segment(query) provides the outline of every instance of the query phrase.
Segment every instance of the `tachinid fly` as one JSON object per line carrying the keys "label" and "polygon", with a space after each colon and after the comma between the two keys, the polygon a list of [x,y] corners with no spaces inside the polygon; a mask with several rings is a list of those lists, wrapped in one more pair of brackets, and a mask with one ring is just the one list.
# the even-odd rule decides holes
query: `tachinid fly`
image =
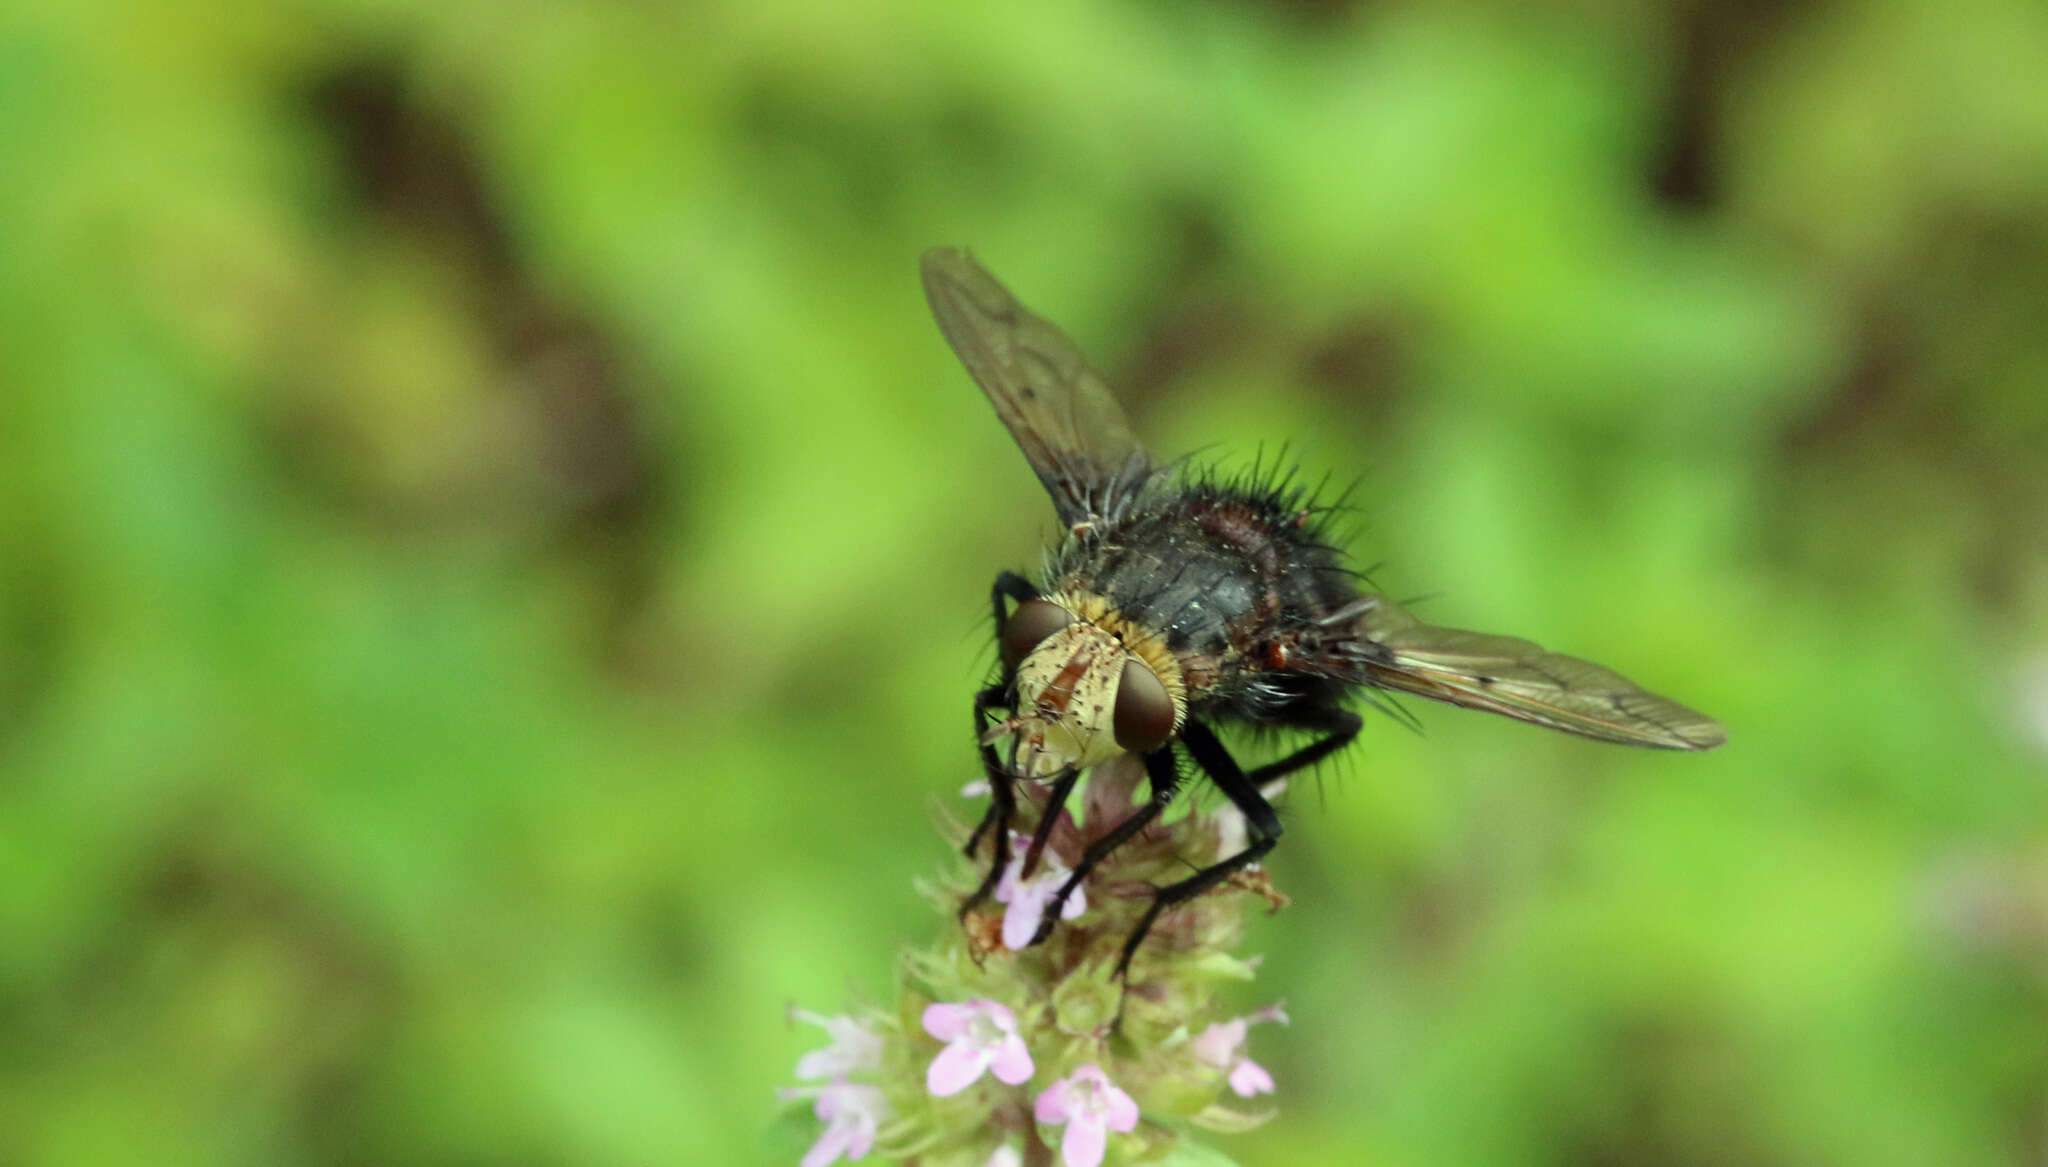
{"label": "tachinid fly", "polygon": [[[1249,844],[1240,852],[1162,888],[1122,949],[1119,976],[1160,912],[1206,891],[1273,848],[1282,826],[1261,788],[1344,747],[1362,726],[1346,699],[1393,689],[1604,741],[1677,750],[1711,749],[1726,738],[1719,723],[1593,663],[1549,652],[1529,641],[1428,625],[1361,583],[1320,534],[1317,514],[1280,487],[1220,482],[1162,467],[1139,445],[1105,383],[1061,330],[1026,309],[965,251],[938,247],[922,257],[923,286],[943,334],[993,405],[1049,493],[1066,532],[1041,587],[1009,571],[997,576],[991,594],[1001,672],[972,702],[992,804],[965,848],[971,857],[985,835],[993,840],[993,868],[962,909],[963,916],[989,897],[1007,864],[1017,781],[1050,783],[1046,807],[1023,864],[1028,877],[1080,772],[1129,752],[1142,758],[1151,798],[1089,846],[1047,910],[1033,943],[1046,939],[1071,893],[1105,857],[1162,813],[1181,781],[1177,749],[1244,814]],[[1319,735],[1305,747],[1247,772],[1210,729],[1215,722],[1284,727]],[[994,749],[1004,738],[1011,744],[1007,762]]]}

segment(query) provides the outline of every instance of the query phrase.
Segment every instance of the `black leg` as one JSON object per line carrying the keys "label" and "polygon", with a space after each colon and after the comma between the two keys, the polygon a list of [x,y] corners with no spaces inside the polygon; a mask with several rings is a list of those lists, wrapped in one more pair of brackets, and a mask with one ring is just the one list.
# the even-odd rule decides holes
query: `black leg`
{"label": "black leg", "polygon": [[[1013,781],[999,761],[992,745],[983,743],[979,746],[986,779],[991,787],[991,806],[963,849],[970,858],[974,855],[983,836],[1000,821],[1003,830],[998,832],[996,880],[1008,857],[1007,828],[1015,806]],[[1005,570],[997,575],[991,587],[993,635],[999,640],[1008,615],[1004,602],[1005,596],[1018,604],[1039,594],[1026,578]],[[975,734],[978,741],[988,727],[988,709],[1003,707],[1010,682],[1008,675],[977,693],[974,703]],[[977,904],[993,887],[993,879],[963,907],[963,914]]]}
{"label": "black leg", "polygon": [[1289,711],[1276,719],[1277,723],[1294,728],[1322,731],[1327,735],[1283,758],[1250,771],[1246,777],[1253,787],[1260,789],[1272,781],[1318,762],[1348,744],[1360,731],[1363,721],[1357,713],[1337,707],[1312,706]]}
{"label": "black leg", "polygon": [[[1009,829],[1015,813],[1015,779],[1001,763],[992,744],[980,743],[979,749],[991,798],[989,808],[962,850],[971,859],[976,853],[982,838],[992,833],[993,860],[989,873],[978,888],[962,905],[959,915],[963,918],[991,895],[1009,859]],[[973,705],[977,741],[988,728],[988,709],[1001,706],[1006,696],[1007,684],[997,682],[976,693]]]}
{"label": "black leg", "polygon": [[1055,782],[1044,804],[1039,822],[1028,847],[1020,873],[1022,877],[1028,878],[1035,872],[1052,829],[1080,775],[1078,770],[1069,769],[1063,772]]}
{"label": "black leg", "polygon": [[999,639],[1008,614],[1004,601],[1006,597],[1013,602],[1018,603],[1039,597],[1039,591],[1026,578],[1013,572],[1003,571],[998,574],[992,586],[991,597],[995,633]]}
{"label": "black leg", "polygon": [[1111,830],[1088,846],[1072,872],[1049,903],[1031,944],[1036,944],[1046,939],[1059,919],[1065,904],[1075,889],[1110,854],[1157,818],[1171,801],[1180,781],[1171,748],[1167,745],[1143,757],[1152,791],[1149,800]]}
{"label": "black leg", "polygon": [[[1189,878],[1156,890],[1153,901],[1125,942],[1113,976],[1123,978],[1139,945],[1164,910],[1200,895],[1272,850],[1282,832],[1282,825],[1271,805],[1265,800],[1252,777],[1244,772],[1207,727],[1190,719],[1183,730],[1182,739],[1197,765],[1245,816],[1252,839],[1244,850],[1198,871]],[[1254,775],[1282,767],[1281,773],[1302,766],[1342,744],[1327,738],[1267,767],[1261,767]]]}

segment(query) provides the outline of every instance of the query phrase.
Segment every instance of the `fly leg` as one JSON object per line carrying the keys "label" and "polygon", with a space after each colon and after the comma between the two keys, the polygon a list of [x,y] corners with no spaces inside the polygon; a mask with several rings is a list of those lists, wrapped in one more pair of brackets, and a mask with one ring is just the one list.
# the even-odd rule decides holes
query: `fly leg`
{"label": "fly leg", "polygon": [[[1007,827],[1009,814],[1003,813],[1005,805],[1014,806],[1013,779],[997,758],[992,744],[982,743],[979,747],[984,769],[984,779],[990,787],[991,805],[963,848],[963,853],[971,859],[978,849],[981,839],[999,819]],[[973,705],[977,740],[988,729],[988,709],[1002,707],[1006,688],[1001,684],[992,684],[977,693]]]}
{"label": "fly leg", "polygon": [[1277,842],[1282,832],[1282,823],[1261,790],[1271,782],[1315,763],[1351,742],[1363,723],[1355,712],[1332,706],[1310,706],[1288,712],[1280,722],[1298,728],[1324,731],[1325,735],[1287,756],[1245,773],[1207,726],[1190,719],[1181,737],[1195,763],[1245,817],[1250,840],[1245,849],[1193,874],[1189,878],[1157,890],[1152,904],[1126,941],[1114,975],[1123,977],[1140,943],[1163,911],[1200,895],[1264,856]]}
{"label": "fly leg", "polygon": [[[1200,895],[1272,850],[1282,832],[1282,825],[1272,806],[1265,800],[1252,776],[1244,772],[1207,727],[1190,719],[1181,737],[1194,761],[1246,818],[1250,842],[1243,850],[1201,870],[1185,880],[1155,890],[1153,901],[1125,942],[1113,975],[1118,980],[1124,979],[1136,950],[1163,911]],[[1285,759],[1253,771],[1271,778],[1308,764],[1349,739],[1335,731],[1330,737],[1311,745]]]}
{"label": "fly leg", "polygon": [[[1030,585],[1030,580],[1014,571],[996,571],[994,585],[989,587],[989,606],[995,615],[995,640],[1004,637],[1004,622],[1010,619],[1010,610],[1003,605],[1005,596],[1019,603],[1038,598],[1038,591]],[[989,709],[1004,706],[1004,694],[1011,686],[1007,677],[975,695],[975,739],[979,740],[989,726]],[[981,847],[981,837],[995,821],[995,803],[991,801],[988,814],[983,816],[973,835],[967,835],[967,846],[961,848],[968,858],[975,858],[975,848]],[[1002,769],[990,744],[981,746],[981,769],[989,781],[989,794],[993,794],[998,781],[997,771]],[[1012,807],[1017,804],[1012,797]]]}
{"label": "fly leg", "polygon": [[1290,727],[1323,732],[1325,736],[1278,760],[1254,769],[1244,776],[1254,788],[1262,792],[1269,783],[1318,762],[1351,742],[1360,731],[1363,721],[1357,713],[1334,706],[1309,706],[1301,709],[1287,711],[1273,719],[1275,723]]}
{"label": "fly leg", "polygon": [[1111,853],[1159,817],[1170,802],[1179,785],[1180,777],[1169,745],[1143,757],[1152,793],[1146,804],[1133,812],[1115,827],[1087,847],[1072,872],[1048,903],[1038,929],[1029,943],[1034,945],[1046,939],[1061,916],[1066,903],[1076,888]]}
{"label": "fly leg", "polygon": [[[1005,597],[1017,603],[1038,597],[1038,591],[1023,576],[1005,570],[997,575],[991,587],[991,602],[994,635],[999,640],[1008,616]],[[981,839],[998,818],[999,803],[994,796],[997,788],[1006,776],[991,745],[984,744],[980,747],[986,780],[990,783],[992,798],[991,807],[962,850],[970,858],[975,854]],[[1007,674],[1003,680],[978,693],[975,699],[975,732],[977,741],[988,728],[987,710],[993,707],[1000,708],[1009,683]],[[998,843],[1005,862],[1008,858],[1005,843]],[[1003,822],[1007,828],[1008,817],[1003,815]],[[1009,804],[1014,810],[1014,796]]]}
{"label": "fly leg", "polygon": [[[1279,818],[1260,790],[1265,784],[1313,764],[1351,742],[1363,724],[1357,714],[1337,707],[1311,707],[1293,712],[1282,723],[1298,728],[1324,731],[1325,736],[1272,763],[1244,772],[1205,725],[1189,720],[1180,739],[1198,766],[1246,817],[1252,840],[1244,850],[1196,873],[1188,879],[1157,890],[1151,906],[1125,942],[1114,975],[1123,977],[1140,943],[1163,910],[1196,897],[1269,852],[1283,833]],[[1113,851],[1156,819],[1171,801],[1180,781],[1170,747],[1144,757],[1152,792],[1150,800],[1086,849],[1075,869],[1048,904],[1032,945],[1047,939],[1073,891]]]}
{"label": "fly leg", "polygon": [[1013,572],[1003,571],[996,576],[991,589],[991,599],[995,633],[999,641],[1009,613],[1004,602],[1005,597],[1016,603],[1038,598],[1040,593],[1026,578]]}
{"label": "fly leg", "polygon": [[[960,907],[959,916],[963,919],[991,895],[1010,858],[1010,826],[1016,811],[1015,779],[1001,763],[992,744],[982,742],[979,746],[986,781],[990,790],[990,806],[962,849],[969,858],[973,858],[983,837],[992,834],[993,859],[988,875]],[[1007,684],[995,683],[979,691],[974,698],[973,706],[977,740],[987,728],[989,708],[1001,706],[1006,698]]]}
{"label": "fly leg", "polygon": [[1035,872],[1051,832],[1080,775],[1080,771],[1069,768],[1060,775],[1049,792],[1042,809],[1040,820],[1029,843],[1020,872],[1021,877],[1028,878]]}
{"label": "fly leg", "polygon": [[[963,918],[991,895],[1010,859],[1009,828],[1016,811],[1015,779],[997,756],[993,744],[979,741],[988,728],[990,708],[1004,708],[1011,682],[1007,667],[1003,678],[978,692],[973,702],[975,735],[991,797],[989,809],[971,834],[962,851],[971,859],[976,853],[983,837],[993,832],[991,869],[979,887],[963,904],[959,914]],[[994,631],[998,641],[1008,615],[1005,598],[1017,603],[1038,597],[1038,592],[1026,578],[1006,570],[995,577],[990,594]]]}

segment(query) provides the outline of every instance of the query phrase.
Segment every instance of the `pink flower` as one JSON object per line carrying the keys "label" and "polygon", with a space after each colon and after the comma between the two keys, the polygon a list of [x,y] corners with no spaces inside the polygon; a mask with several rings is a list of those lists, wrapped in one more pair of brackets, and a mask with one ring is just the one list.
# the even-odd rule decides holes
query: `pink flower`
{"label": "pink flower", "polygon": [[1098,1065],[1089,1062],[1040,1093],[1034,1106],[1037,1121],[1067,1126],[1061,1142],[1061,1155],[1065,1167],[1099,1167],[1105,1155],[1108,1131],[1126,1133],[1134,1129],[1140,1116],[1133,1098],[1112,1083]]}
{"label": "pink flower", "polygon": [[983,999],[974,999],[962,1004],[936,1003],[927,1007],[922,1016],[923,1029],[933,1037],[948,1043],[929,1065],[927,1086],[933,1096],[944,1097],[958,1093],[977,1081],[985,1070],[991,1070],[999,1081],[1013,1086],[1027,1081],[1034,1071],[1032,1059],[1018,1031],[1014,1014],[1006,1005]]}
{"label": "pink flower", "polygon": [[1229,1075],[1228,1082],[1231,1089],[1241,1097],[1251,1098],[1259,1094],[1276,1092],[1276,1084],[1268,1071],[1247,1057],[1241,1060]]}
{"label": "pink flower", "polygon": [[[1028,947],[1043,919],[1047,906],[1071,872],[1049,849],[1042,853],[1038,869],[1030,879],[1021,878],[1024,855],[1030,843],[1029,836],[1014,835],[1012,849],[1013,855],[993,896],[997,901],[1008,905],[1003,921],[1002,936],[1004,946],[1016,952]],[[1062,908],[1061,918],[1071,920],[1087,910],[1085,888],[1077,887]]]}
{"label": "pink flower", "polygon": [[832,1042],[827,1047],[804,1055],[797,1064],[796,1073],[800,1079],[834,1078],[851,1072],[880,1068],[883,1051],[882,1037],[851,1017],[843,1015],[827,1017],[806,1010],[790,1009],[790,1016],[825,1029]]}
{"label": "pink flower", "polygon": [[1193,1043],[1194,1054],[1203,1062],[1228,1072],[1228,1084],[1235,1093],[1244,1098],[1275,1092],[1276,1086],[1270,1073],[1242,1053],[1249,1024],[1274,1020],[1284,1024],[1288,1021],[1283,1005],[1276,1004],[1253,1014],[1226,1022],[1212,1023]]}
{"label": "pink flower", "polygon": [[785,1098],[802,1096],[815,1090],[814,1114],[827,1124],[826,1129],[801,1160],[801,1167],[825,1167],[843,1157],[850,1161],[862,1159],[873,1146],[879,1124],[887,1115],[887,1104],[882,1091],[877,1087],[850,1083],[840,1077],[828,1085],[782,1092]]}

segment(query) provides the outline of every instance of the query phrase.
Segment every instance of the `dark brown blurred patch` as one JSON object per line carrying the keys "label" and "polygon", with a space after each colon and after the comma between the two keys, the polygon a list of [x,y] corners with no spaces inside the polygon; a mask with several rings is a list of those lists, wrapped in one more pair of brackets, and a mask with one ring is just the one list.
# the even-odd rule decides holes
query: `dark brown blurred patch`
{"label": "dark brown blurred patch", "polygon": [[1377,418],[1392,411],[1394,398],[1407,377],[1414,324],[1387,306],[1363,307],[1320,332],[1312,332],[1285,318],[1284,310],[1252,298],[1254,291],[1232,283],[1235,264],[1228,223],[1216,207],[1198,196],[1182,194],[1162,199],[1154,219],[1161,225],[1160,258],[1144,280],[1143,302],[1163,307],[1145,326],[1112,378],[1115,390],[1143,432],[1146,412],[1171,393],[1171,386],[1208,365],[1253,362],[1289,372],[1304,391],[1321,393],[1348,411],[1364,410]]}
{"label": "dark brown blurred patch", "polygon": [[1775,1167],[1794,1163],[1772,1148],[1777,1144],[1753,1100],[1770,1068],[1761,1047],[1738,1034],[1725,1016],[1674,1001],[1659,1010],[1638,1010],[1613,1019],[1601,1028],[1600,1056],[1602,1107],[1561,1106],[1557,1109],[1559,1161],[1598,1167],[1633,1167],[1640,1164]]}
{"label": "dark brown blurred patch", "polygon": [[1811,456],[1828,449],[1856,443],[1903,406],[1904,392],[1915,374],[1914,359],[1889,313],[1867,308],[1855,330],[1856,347],[1847,372],[1832,392],[1821,399],[1813,410],[1793,421],[1781,435],[1780,444],[1785,454],[1794,458]]}
{"label": "dark brown blurred patch", "polygon": [[395,493],[363,478],[347,464],[361,440],[334,412],[349,386],[329,384],[325,393],[285,395],[294,406],[274,421],[284,475],[314,485],[316,494],[376,525],[414,530],[494,529],[509,549],[527,545],[539,533],[538,552],[594,572],[595,593],[607,599],[599,638],[611,643],[647,602],[655,586],[655,516],[669,501],[669,485],[654,433],[632,386],[643,378],[636,358],[598,315],[568,300],[523,254],[486,157],[457,113],[420,96],[397,60],[371,59],[337,71],[311,86],[303,101],[317,130],[331,141],[347,203],[333,217],[341,231],[394,243],[453,276],[482,343],[489,384],[476,387],[474,408],[455,422],[477,436],[462,448],[483,451],[480,464],[451,474],[444,490]]}
{"label": "dark brown blurred patch", "polygon": [[1320,388],[1351,407],[1364,409],[1376,423],[1396,412],[1399,398],[1411,384],[1412,362],[1419,326],[1389,310],[1365,309],[1339,321],[1333,328],[1314,338],[1303,356],[1302,377],[1308,384]]}
{"label": "dark brown blurred patch", "polygon": [[1153,321],[1131,348],[1129,357],[1113,377],[1116,390],[1134,416],[1141,416],[1149,402],[1162,395],[1162,391],[1204,365],[1222,362],[1257,344],[1261,330],[1255,317],[1241,303],[1219,298],[1185,298],[1161,301],[1172,305]]}
{"label": "dark brown blurred patch", "polygon": [[2048,368],[2030,355],[2048,328],[2048,240],[2037,224],[2008,210],[1968,205],[1961,200],[1923,210],[1918,237],[1899,247],[1899,262],[1863,275],[1839,294],[1849,303],[1849,358],[1842,376],[1781,432],[1773,490],[1784,504],[1761,520],[1766,549],[1774,556],[1811,556],[1807,571],[1858,588],[1896,569],[1894,543],[1903,534],[1946,549],[1957,588],[1990,614],[2022,615],[2033,573],[2048,554],[2048,485],[2039,451],[2048,447],[2048,396],[2032,391]]}
{"label": "dark brown blurred patch", "polygon": [[1368,307],[1338,319],[1326,329],[1311,332],[1237,297],[1163,297],[1170,307],[1152,323],[1113,378],[1118,394],[1128,403],[1141,431],[1147,428],[1142,417],[1149,407],[1170,408],[1171,387],[1207,366],[1250,361],[1292,373],[1288,383],[1331,402],[1340,412],[1377,431],[1398,411],[1399,400],[1410,381],[1414,328],[1389,310]]}
{"label": "dark brown blurred patch", "polygon": [[1669,10],[1674,46],[1671,86],[1667,99],[1665,127],[1649,178],[1651,189],[1661,203],[1681,211],[1702,212],[1718,204],[1724,179],[1719,149],[1717,121],[1748,62],[1799,13],[1810,11],[1814,6],[1786,0],[1734,0],[1725,4],[1704,0],[1677,0]]}
{"label": "dark brown blurred patch", "polygon": [[416,106],[398,62],[373,58],[350,65],[314,83],[306,100],[314,118],[338,148],[348,192],[367,215],[403,225],[420,236],[463,245],[471,252],[470,263],[484,275],[496,279],[516,275],[513,248],[490,197],[481,160],[457,128],[432,111]]}
{"label": "dark brown blurred patch", "polygon": [[[282,853],[243,813],[214,802],[171,813],[134,861],[98,931],[55,971],[62,981],[19,1002],[0,1002],[11,1045],[75,1061],[120,1064],[128,1051],[96,1044],[103,1033],[160,1034],[177,1049],[178,1062],[197,1077],[172,1088],[184,1097],[215,1097],[225,1107],[256,1095],[271,1099],[294,1117],[260,1138],[293,1140],[257,1144],[311,1163],[334,1162],[326,1134],[350,1129],[362,1116],[354,1110],[380,1073],[378,1063],[396,1037],[406,990],[382,938],[306,882],[301,857]],[[229,1000],[239,1012],[223,1030],[219,1006]]]}

